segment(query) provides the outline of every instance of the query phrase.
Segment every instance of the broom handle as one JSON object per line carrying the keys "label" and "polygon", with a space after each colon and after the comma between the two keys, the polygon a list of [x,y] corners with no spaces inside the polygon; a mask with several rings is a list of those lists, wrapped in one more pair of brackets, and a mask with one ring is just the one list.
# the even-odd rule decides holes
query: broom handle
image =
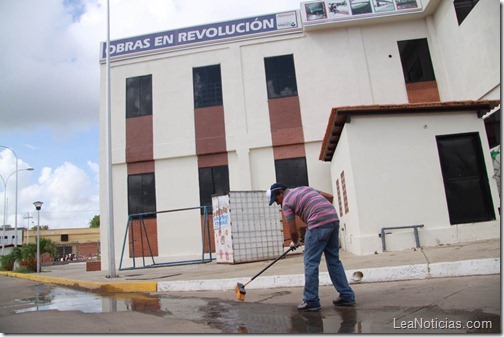
{"label": "broom handle", "polygon": [[245,286],[251,282],[257,277],[269,268],[275,263],[286,255],[292,250],[293,250],[293,247],[291,247],[281,255],[278,257],[272,262],[262,270],[254,276],[246,283],[243,285]]}

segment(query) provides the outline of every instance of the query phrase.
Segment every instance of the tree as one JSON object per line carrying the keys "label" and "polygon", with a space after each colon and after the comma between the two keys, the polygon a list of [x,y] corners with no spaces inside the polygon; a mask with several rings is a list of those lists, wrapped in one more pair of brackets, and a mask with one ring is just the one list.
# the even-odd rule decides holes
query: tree
{"label": "tree", "polygon": [[[49,226],[47,225],[41,225],[40,228],[40,230],[48,230],[49,228]],[[32,226],[31,230],[37,230],[37,225],[33,226]]]}
{"label": "tree", "polygon": [[95,215],[91,221],[89,223],[89,228],[100,228],[100,217],[99,215]]}

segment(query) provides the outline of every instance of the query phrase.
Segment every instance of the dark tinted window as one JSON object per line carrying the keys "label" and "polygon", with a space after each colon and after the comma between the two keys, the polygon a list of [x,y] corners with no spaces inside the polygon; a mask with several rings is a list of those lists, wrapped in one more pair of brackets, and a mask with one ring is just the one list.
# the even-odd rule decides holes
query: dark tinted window
{"label": "dark tinted window", "polygon": [[412,40],[399,41],[398,44],[404,76],[406,83],[411,83],[427,81],[434,81],[435,79],[434,73],[428,45],[426,38]]}
{"label": "dark tinted window", "polygon": [[218,166],[214,167],[199,168],[199,176],[200,198],[200,206],[208,206],[208,212],[210,213],[212,210],[212,194],[223,194],[229,192],[229,177],[228,166]]}
{"label": "dark tinted window", "polygon": [[126,116],[127,118],[143,116],[152,115],[152,75],[143,76],[128,78],[126,80]]}
{"label": "dark tinted window", "polygon": [[205,107],[218,106],[223,104],[222,91],[222,87],[220,65],[214,65],[205,67],[193,68],[193,81],[194,103],[194,108],[201,108]]}
{"label": "dark tinted window", "polygon": [[276,181],[284,184],[289,187],[308,186],[308,178],[306,160],[303,156],[302,158],[294,158],[275,160]]}
{"label": "dark tinted window", "polygon": [[265,58],[264,63],[265,63],[266,81],[268,97],[270,99],[282,97],[295,96],[297,95],[297,87],[293,55],[284,55],[286,56],[281,56]]}
{"label": "dark tinted window", "polygon": [[459,26],[461,24],[471,11],[476,4],[477,4],[479,0],[454,0],[454,6]]}
{"label": "dark tinted window", "polygon": [[134,214],[152,212],[156,212],[156,201],[155,178],[154,173],[143,173],[145,174],[128,175],[128,211],[130,215]]}

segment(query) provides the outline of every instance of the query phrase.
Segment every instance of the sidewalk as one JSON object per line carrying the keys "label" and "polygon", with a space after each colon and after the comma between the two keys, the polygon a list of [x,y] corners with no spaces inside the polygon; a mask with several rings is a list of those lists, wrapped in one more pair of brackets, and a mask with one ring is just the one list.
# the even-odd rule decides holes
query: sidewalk
{"label": "sidewalk", "polygon": [[[225,290],[234,289],[237,282],[245,283],[272,261],[264,261],[229,265],[212,262],[207,263],[116,271],[118,277],[108,278],[109,270],[95,271],[86,271],[86,262],[62,265],[43,266],[41,274],[23,274],[11,272],[0,272],[0,275],[23,278],[45,283],[68,286],[103,292],[143,292]],[[340,256],[351,284],[362,283],[475,275],[500,274],[500,261],[501,251],[500,239],[488,240],[395,252],[387,252],[370,255],[359,256],[341,250]],[[300,287],[304,285],[303,262],[303,252],[298,250],[288,254],[285,259],[279,261],[248,285],[246,289],[257,289],[285,287]],[[320,285],[331,285],[324,259],[320,266]],[[146,265],[153,260],[146,259]]]}

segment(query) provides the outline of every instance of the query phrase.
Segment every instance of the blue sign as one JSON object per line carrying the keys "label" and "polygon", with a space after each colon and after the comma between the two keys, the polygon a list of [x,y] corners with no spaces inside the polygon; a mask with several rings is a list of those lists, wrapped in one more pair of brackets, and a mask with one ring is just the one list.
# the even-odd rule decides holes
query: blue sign
{"label": "blue sign", "polygon": [[[205,25],[179,29],[158,33],[117,40],[110,42],[110,57],[122,56],[130,54],[142,53],[144,52],[202,44],[207,44],[216,41],[230,39],[236,39],[269,33],[275,33],[284,31],[290,29],[300,28],[296,11],[261,16]],[[102,42],[101,55],[102,59],[106,58],[106,43]]]}

